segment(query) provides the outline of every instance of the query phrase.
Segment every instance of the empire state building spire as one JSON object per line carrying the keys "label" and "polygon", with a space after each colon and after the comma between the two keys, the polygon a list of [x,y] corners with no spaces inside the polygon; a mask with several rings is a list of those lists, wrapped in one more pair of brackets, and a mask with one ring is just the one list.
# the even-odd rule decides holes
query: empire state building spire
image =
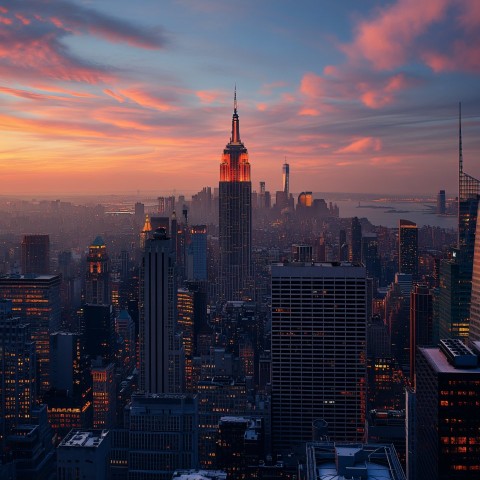
{"label": "empire state building spire", "polygon": [[251,281],[251,245],[252,239],[251,184],[249,156],[246,148],[240,139],[238,110],[236,91],[235,87],[234,96],[234,107],[230,140],[223,151],[220,168],[219,197],[219,245],[220,249],[219,274],[219,296],[224,300],[240,300],[251,297],[250,289]]}
{"label": "empire state building spire", "polygon": [[241,143],[239,129],[239,119],[237,111],[237,102],[236,87],[235,85],[234,96],[234,111],[232,119],[232,131],[231,136],[230,143]]}

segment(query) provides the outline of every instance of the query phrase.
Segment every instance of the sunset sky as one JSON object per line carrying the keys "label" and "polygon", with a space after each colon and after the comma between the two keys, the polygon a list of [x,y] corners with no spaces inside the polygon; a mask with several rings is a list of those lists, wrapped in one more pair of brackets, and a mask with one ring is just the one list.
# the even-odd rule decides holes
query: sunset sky
{"label": "sunset sky", "polygon": [[175,192],[190,195],[205,186],[218,186],[220,156],[230,134],[234,84],[237,85],[241,135],[250,155],[254,191],[262,179],[273,193],[281,187],[281,169],[285,156],[290,165],[292,190],[393,193],[434,193],[441,189],[454,196],[457,188],[458,102],[462,101],[465,172],[480,178],[480,2],[476,0],[301,0],[89,0],[82,1],[0,0],[0,160],[3,195],[94,193]]}

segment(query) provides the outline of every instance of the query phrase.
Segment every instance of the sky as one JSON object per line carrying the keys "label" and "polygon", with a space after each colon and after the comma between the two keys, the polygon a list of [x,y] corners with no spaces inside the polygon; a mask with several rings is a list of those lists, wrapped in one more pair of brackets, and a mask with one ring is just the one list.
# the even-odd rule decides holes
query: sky
{"label": "sky", "polygon": [[480,178],[480,1],[476,0],[301,0],[83,0],[0,0],[0,147],[1,195],[121,194],[147,193],[191,195],[205,186],[218,186],[220,157],[230,135],[234,88],[236,84],[241,137],[249,152],[254,191],[261,180],[272,193],[281,188],[282,163],[290,163],[291,191],[368,192],[383,194],[433,194],[444,188],[453,197],[457,192],[458,104],[462,101],[464,171]]}

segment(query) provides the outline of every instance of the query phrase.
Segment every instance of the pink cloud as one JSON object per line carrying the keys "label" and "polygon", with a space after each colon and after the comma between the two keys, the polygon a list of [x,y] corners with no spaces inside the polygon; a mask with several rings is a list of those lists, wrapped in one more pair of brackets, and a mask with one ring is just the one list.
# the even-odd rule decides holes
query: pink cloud
{"label": "pink cloud", "polygon": [[23,25],[28,25],[32,22],[22,14],[16,12],[15,17],[23,23]]}
{"label": "pink cloud", "polygon": [[316,74],[309,72],[311,73],[306,73],[303,77],[301,81],[300,88],[300,92],[305,95],[309,97],[320,97],[324,95],[324,79]]}
{"label": "pink cloud", "polygon": [[271,95],[274,91],[278,89],[287,87],[288,86],[287,82],[281,81],[275,81],[277,82],[273,82],[265,84],[261,87],[260,92],[261,95]]}
{"label": "pink cloud", "polygon": [[424,0],[420,2],[416,0],[400,0],[390,6],[382,9],[374,19],[361,22],[358,26],[354,42],[343,48],[352,60],[359,56],[368,60],[377,70],[391,70],[404,64],[413,52],[411,47],[416,39],[435,23],[443,19],[452,0]]}
{"label": "pink cloud", "polygon": [[196,95],[202,103],[209,104],[214,103],[218,101],[224,97],[224,93],[222,92],[217,91],[213,90],[201,90],[196,92]]}
{"label": "pink cloud", "polygon": [[353,141],[348,145],[344,147],[337,150],[336,153],[344,154],[345,153],[363,153],[368,151],[372,151],[379,152],[382,148],[382,143],[380,139],[372,137],[365,137]]}
{"label": "pink cloud", "polygon": [[125,98],[109,89],[104,89],[103,92],[116,100],[121,103],[125,102]]}

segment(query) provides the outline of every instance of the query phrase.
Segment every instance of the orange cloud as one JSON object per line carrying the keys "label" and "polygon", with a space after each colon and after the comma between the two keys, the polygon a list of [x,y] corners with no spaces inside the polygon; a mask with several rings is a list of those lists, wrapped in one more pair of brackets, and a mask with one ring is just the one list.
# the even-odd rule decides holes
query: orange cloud
{"label": "orange cloud", "polygon": [[104,89],[103,92],[109,96],[113,98],[119,102],[122,103],[125,101],[125,98],[109,89]]}
{"label": "orange cloud", "polygon": [[176,110],[178,108],[171,104],[169,100],[153,95],[145,91],[140,88],[130,88],[128,89],[120,90],[120,94],[132,101],[143,107],[155,109],[163,112]]}
{"label": "orange cloud", "polygon": [[339,154],[350,153],[362,153],[368,151],[380,151],[382,148],[382,143],[380,139],[372,137],[366,137],[355,140],[348,145],[342,148],[338,149],[335,153],[341,153]]}

